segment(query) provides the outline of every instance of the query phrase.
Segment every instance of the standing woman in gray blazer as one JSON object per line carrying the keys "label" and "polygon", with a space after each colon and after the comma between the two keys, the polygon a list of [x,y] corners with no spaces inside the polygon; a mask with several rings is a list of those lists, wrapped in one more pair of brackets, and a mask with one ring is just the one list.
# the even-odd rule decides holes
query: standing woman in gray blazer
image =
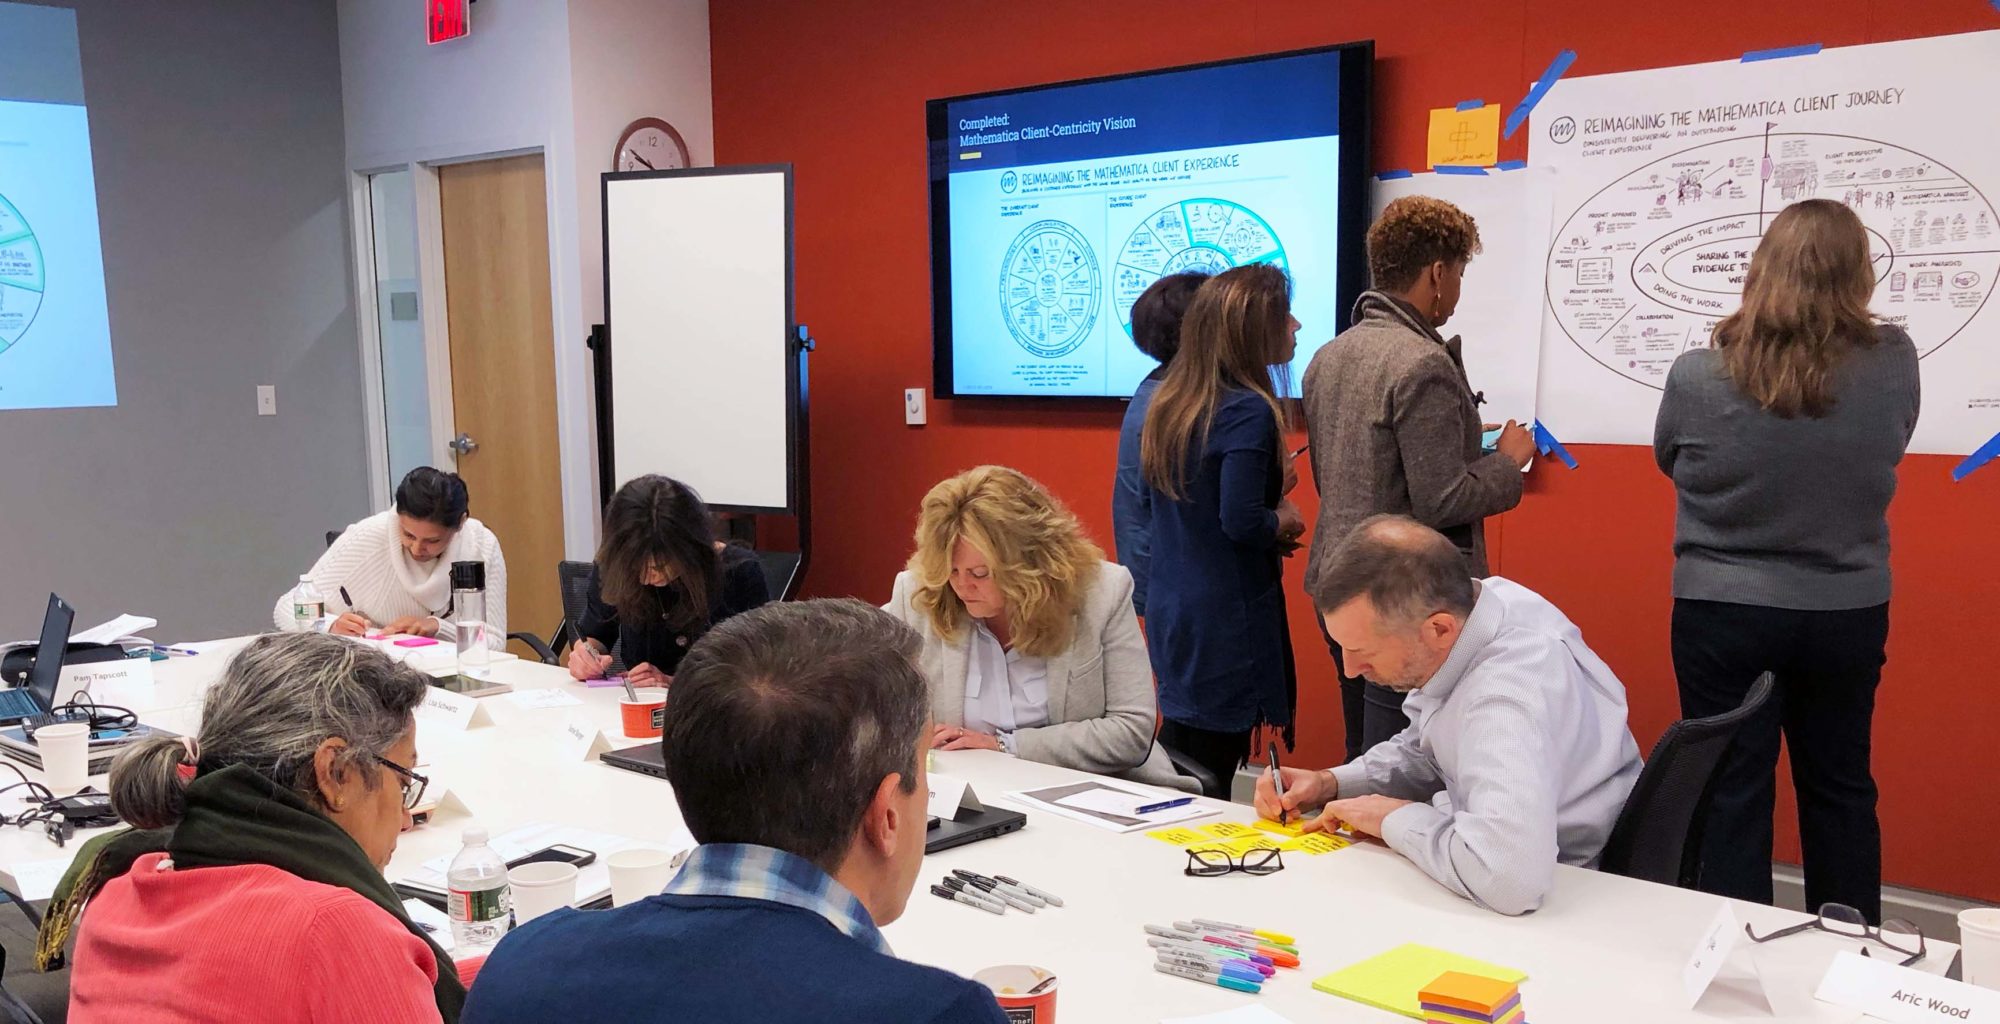
{"label": "standing woman in gray blazer", "polygon": [[931,685],[935,749],[999,749],[1025,759],[1193,791],[1193,780],[1181,778],[1153,737],[1158,722],[1153,677],[1132,602],[1133,578],[1125,568],[1105,561],[1071,512],[1036,481],[1008,467],[981,466],[941,482],[923,499],[909,568],[898,575],[887,610],[917,631],[923,641],[919,664]]}
{"label": "standing woman in gray blazer", "polygon": [[[1534,450],[1531,436],[1517,422],[1507,421],[1493,452],[1482,451],[1480,398],[1467,379],[1457,336],[1447,340],[1439,331],[1456,310],[1467,265],[1481,248],[1476,223],[1448,201],[1413,195],[1391,202],[1368,231],[1367,248],[1372,285],[1354,304],[1352,325],[1314,355],[1304,375],[1302,396],[1320,508],[1304,582],[1312,594],[1333,552],[1359,523],[1378,514],[1404,514],[1442,533],[1461,550],[1472,578],[1489,576],[1483,519],[1515,507],[1522,498],[1522,473]],[[1326,637],[1341,683],[1347,757],[1350,761],[1406,728],[1402,693],[1345,674],[1340,648]]]}
{"label": "standing woman in gray blazer", "polygon": [[1881,842],[1870,756],[1875,693],[1885,659],[1891,588],[1887,511],[1919,410],[1918,353],[1907,333],[1870,315],[1877,277],[1867,232],[1855,212],[1840,202],[1814,198],[1786,208],[1772,219],[1748,267],[1741,308],[1715,325],[1711,347],[1687,352],[1671,368],[1657,416],[1654,454],[1677,493],[1671,648],[1684,717],[1704,717],[1735,709],[1762,672],[1773,672],[1777,689],[1761,713],[1744,723],[1713,781],[1698,886],[1707,892],[1770,904],[1776,767],[1782,732],[1797,796],[1806,904],[1815,910],[1828,901],[1850,905],[1874,923],[1881,917]]}

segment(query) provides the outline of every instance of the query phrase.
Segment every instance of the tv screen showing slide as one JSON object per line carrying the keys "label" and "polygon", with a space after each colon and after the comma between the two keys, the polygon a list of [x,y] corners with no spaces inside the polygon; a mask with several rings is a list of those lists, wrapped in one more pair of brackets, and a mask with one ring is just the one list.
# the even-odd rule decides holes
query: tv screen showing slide
{"label": "tv screen showing slide", "polygon": [[0,409],[113,406],[116,396],[94,175],[75,13],[62,8],[0,2]]}
{"label": "tv screen showing slide", "polygon": [[1267,262],[1286,271],[1293,283],[1292,312],[1301,324],[1288,394],[1293,397],[1313,352],[1336,334],[1365,282],[1366,146],[1372,43],[1361,43],[932,101],[927,106],[933,282],[934,389],[939,396],[1128,397],[1157,364],[1132,343],[1130,316],[1134,299],[1163,275]]}

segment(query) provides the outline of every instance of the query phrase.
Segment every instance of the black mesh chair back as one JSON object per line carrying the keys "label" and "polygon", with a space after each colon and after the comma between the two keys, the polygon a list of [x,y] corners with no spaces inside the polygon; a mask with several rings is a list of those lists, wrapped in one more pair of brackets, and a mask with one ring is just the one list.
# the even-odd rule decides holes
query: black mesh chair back
{"label": "black mesh chair back", "polygon": [[[559,563],[559,581],[564,619],[563,625],[552,646],[559,653],[581,636],[578,630],[588,603],[589,581],[594,568],[594,562],[565,560]],[[627,667],[622,658],[622,644],[614,640],[608,652],[613,659],[612,674],[619,674]]]}
{"label": "black mesh chair back", "polygon": [[1710,802],[1710,787],[1720,763],[1744,722],[1760,711],[1769,700],[1775,685],[1772,674],[1766,672],[1755,681],[1739,708],[1709,718],[1680,720],[1669,727],[1654,747],[1609,836],[1601,858],[1600,869],[1613,874],[1692,889],[1698,879],[1704,822]]}
{"label": "black mesh chair back", "polygon": [[344,532],[344,529],[330,530],[325,532],[325,543],[329,549]]}

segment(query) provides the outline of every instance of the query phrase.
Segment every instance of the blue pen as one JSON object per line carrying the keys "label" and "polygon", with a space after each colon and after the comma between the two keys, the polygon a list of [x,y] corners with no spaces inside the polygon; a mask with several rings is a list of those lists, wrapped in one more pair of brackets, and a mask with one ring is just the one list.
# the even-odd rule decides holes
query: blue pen
{"label": "blue pen", "polygon": [[1190,795],[1139,806],[1135,812],[1141,815],[1191,804],[1194,798]]}
{"label": "blue pen", "polygon": [[201,652],[188,648],[180,648],[154,644],[151,649],[165,654],[172,655],[194,656]]}
{"label": "blue pen", "polygon": [[1233,990],[1253,994],[1261,994],[1261,986],[1244,980],[1198,969],[1163,963],[1155,961],[1154,968],[1157,972],[1206,983]]}
{"label": "blue pen", "polygon": [[1262,975],[1243,967],[1220,963],[1197,956],[1166,950],[1159,950],[1156,959],[1159,963],[1183,967],[1249,983],[1261,985],[1264,979]]}

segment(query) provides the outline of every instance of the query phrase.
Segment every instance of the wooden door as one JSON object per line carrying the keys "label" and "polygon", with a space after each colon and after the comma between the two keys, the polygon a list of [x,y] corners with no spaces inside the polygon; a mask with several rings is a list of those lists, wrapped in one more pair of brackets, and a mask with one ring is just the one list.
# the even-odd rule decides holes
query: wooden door
{"label": "wooden door", "polygon": [[[455,426],[478,447],[457,457],[457,470],[467,482],[472,512],[497,534],[508,567],[507,628],[532,632],[553,643],[550,632],[562,618],[556,564],[564,556],[552,336],[547,209],[543,160],[539,154],[443,166],[438,169]],[[515,643],[510,649],[525,656],[526,647]]]}

